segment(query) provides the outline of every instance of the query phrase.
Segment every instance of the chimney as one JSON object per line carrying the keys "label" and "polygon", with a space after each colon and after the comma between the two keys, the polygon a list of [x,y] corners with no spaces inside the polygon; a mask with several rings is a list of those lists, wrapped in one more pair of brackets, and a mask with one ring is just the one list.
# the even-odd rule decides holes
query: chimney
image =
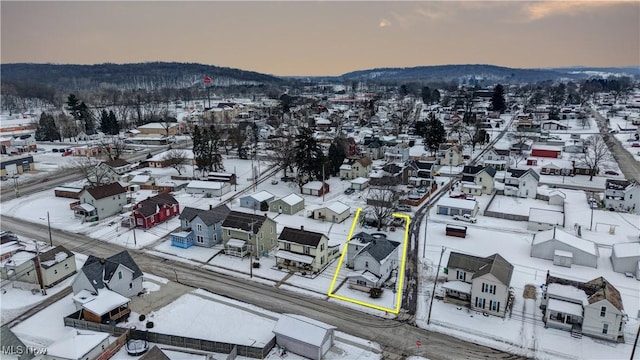
{"label": "chimney", "polygon": [[304,227],[302,224],[300,227],[301,232],[302,231],[304,231]]}
{"label": "chimney", "polygon": [[211,204],[209,204],[209,210],[212,210],[213,209],[213,205]]}

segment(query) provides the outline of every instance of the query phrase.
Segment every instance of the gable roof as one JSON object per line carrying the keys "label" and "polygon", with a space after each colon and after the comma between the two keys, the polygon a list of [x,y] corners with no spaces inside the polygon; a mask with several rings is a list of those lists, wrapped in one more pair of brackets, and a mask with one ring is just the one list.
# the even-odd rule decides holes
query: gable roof
{"label": "gable roof", "polygon": [[488,263],[480,267],[474,274],[472,278],[476,278],[484,275],[489,273],[493,275],[506,286],[509,286],[513,271],[514,267],[501,256],[496,253],[484,259],[489,261]]}
{"label": "gable roof", "polygon": [[50,250],[40,254],[39,258],[40,264],[43,268],[48,268],[66,259],[74,256],[75,255],[63,246],[59,245]]}
{"label": "gable roof", "polygon": [[207,210],[197,208],[189,207],[185,207],[180,214],[179,218],[180,220],[184,220],[191,221],[194,217],[202,212],[206,211]]}
{"label": "gable roof", "polygon": [[196,214],[193,218],[198,217],[208,226],[221,222],[225,220],[230,212],[231,211],[227,205],[223,204],[209,210],[204,210]]}
{"label": "gable roof", "polygon": [[588,301],[590,305],[604,299],[608,300],[611,304],[617,308],[618,310],[623,311],[624,309],[622,302],[621,296],[618,290],[605,279],[603,277],[599,277],[585,283],[598,289],[596,292],[589,296]]}
{"label": "gable roof", "polygon": [[308,231],[301,229],[296,229],[288,227],[285,227],[278,238],[280,240],[291,242],[303,245],[317,247],[321,240],[324,235],[320,233]]}
{"label": "gable roof", "polygon": [[304,198],[301,197],[293,193],[292,193],[280,199],[279,200],[287,204],[292,206],[304,201]]}
{"label": "gable roof", "polygon": [[472,175],[476,176],[480,174],[483,171],[487,172],[491,177],[495,177],[496,171],[493,167],[489,166],[484,167],[482,166],[470,166],[468,165],[463,167],[463,169],[462,173],[468,175]]}
{"label": "gable roof", "polygon": [[178,201],[169,193],[162,193],[139,202],[137,207],[134,211],[144,216],[144,217],[148,217],[156,213],[158,209],[165,205],[171,205],[178,204]]}
{"label": "gable roof", "polygon": [[507,172],[514,178],[520,178],[524,176],[528,173],[530,173],[537,181],[541,180],[539,175],[535,170],[531,169],[507,169]]}
{"label": "gable roof", "polygon": [[94,289],[96,291],[105,287],[104,281],[109,281],[120,264],[133,271],[133,278],[135,279],[143,275],[140,269],[131,256],[126,250],[121,252],[104,259],[101,259],[91,255],[86,260],[81,270],[85,275]]}
{"label": "gable roof", "polygon": [[326,337],[328,332],[333,331],[336,327],[303,316],[291,314],[284,314],[279,319],[272,331],[277,335],[285,336],[316,347],[321,348],[323,342]]}
{"label": "gable roof", "polygon": [[535,234],[532,243],[532,247],[549,241],[557,241],[571,247],[597,257],[599,253],[597,246],[594,242],[579,237],[555,227],[552,229],[539,231]]}
{"label": "gable roof", "polygon": [[140,360],[170,360],[170,358],[156,345],[155,345],[143,355],[138,359]]}
{"label": "gable roof", "polygon": [[121,186],[118,182],[113,182],[115,183],[108,184],[86,189],[86,190],[93,198],[97,200],[101,199],[118,194],[122,194],[126,192],[125,188]]}
{"label": "gable roof", "polygon": [[381,261],[389,256],[401,243],[393,241],[387,239],[383,237],[379,237],[371,240],[368,244],[362,251],[369,253],[372,257],[378,261]]}
{"label": "gable roof", "polygon": [[451,252],[449,258],[447,265],[447,268],[456,268],[474,272],[478,271],[482,267],[488,264],[489,260],[479,257],[455,252]]}
{"label": "gable roof", "polygon": [[266,215],[260,215],[241,212],[232,210],[230,211],[222,224],[222,227],[237,229],[239,229],[247,232],[252,230],[252,223],[253,225],[253,233],[256,234],[262,226],[267,217]]}

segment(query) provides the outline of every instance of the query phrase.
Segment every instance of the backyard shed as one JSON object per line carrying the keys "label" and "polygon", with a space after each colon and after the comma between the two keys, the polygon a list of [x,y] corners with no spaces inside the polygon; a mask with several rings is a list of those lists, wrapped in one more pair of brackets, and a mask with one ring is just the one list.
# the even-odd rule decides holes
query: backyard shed
{"label": "backyard shed", "polygon": [[637,280],[640,280],[640,242],[631,242],[629,243],[618,243],[612,245],[612,252],[610,257],[614,271],[620,273],[629,273],[634,274]]}
{"label": "backyard shed", "polygon": [[228,183],[195,180],[188,183],[186,189],[186,193],[191,194],[204,194],[209,197],[218,197],[223,195],[229,192],[231,188]]}
{"label": "backyard shed", "polygon": [[309,359],[320,360],[333,345],[335,327],[306,317],[292,314],[283,314],[272,331],[276,336],[276,343],[280,346],[291,352]]}
{"label": "backyard shed", "polygon": [[455,198],[451,198],[445,196],[440,199],[437,204],[437,213],[443,215],[457,215],[468,214],[473,217],[476,216],[479,209],[477,202],[474,200],[470,200]]}
{"label": "backyard shed", "polygon": [[556,251],[561,250],[558,260],[561,264],[565,264],[566,258],[570,257],[565,253],[571,253],[571,264],[587,266],[597,268],[597,262],[599,254],[598,249],[595,243],[581,238],[557,228],[538,232],[533,238],[530,256],[532,257],[550,260],[556,261]]}
{"label": "backyard shed", "polygon": [[467,231],[467,227],[465,226],[455,225],[451,224],[447,224],[446,227],[446,234],[447,236],[451,236],[465,238],[466,236]]}

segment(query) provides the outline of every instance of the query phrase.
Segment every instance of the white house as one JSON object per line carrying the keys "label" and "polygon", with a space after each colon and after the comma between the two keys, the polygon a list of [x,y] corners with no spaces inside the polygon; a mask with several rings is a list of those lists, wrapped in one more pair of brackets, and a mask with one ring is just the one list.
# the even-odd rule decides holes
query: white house
{"label": "white house", "polygon": [[93,214],[100,220],[119,213],[123,211],[123,206],[127,204],[126,189],[116,182],[114,183],[88,188],[81,192],[79,199],[81,203],[94,209],[88,212]]}
{"label": "white house", "polygon": [[378,234],[369,238],[362,238],[358,240],[362,243],[365,241],[364,246],[355,252],[352,252],[352,258],[347,259],[347,262],[353,264],[353,271],[347,275],[349,286],[357,290],[368,291],[373,288],[379,288],[391,277],[392,271],[396,270],[399,262],[398,251],[400,243],[388,240],[383,234]]}
{"label": "white house", "polygon": [[482,163],[485,167],[490,166],[496,170],[500,171],[505,170],[510,167],[510,153],[509,149],[504,149],[490,148],[482,157]]}
{"label": "white house", "polygon": [[610,210],[631,212],[632,213],[636,213],[640,212],[640,185],[633,181],[621,180],[607,179],[605,183],[605,189],[603,201],[606,208]]}
{"label": "white house", "polygon": [[230,183],[209,181],[191,180],[186,188],[186,193],[191,194],[204,194],[208,197],[219,197],[231,191]]}
{"label": "white house", "polygon": [[532,257],[550,260],[554,260],[554,265],[565,266],[571,266],[571,264],[587,266],[597,268],[597,262],[599,254],[597,246],[594,242],[580,238],[567,232],[557,228],[552,229],[535,233],[532,243],[530,255]]}
{"label": "white house", "polygon": [[538,183],[540,178],[538,173],[532,169],[508,169],[505,176],[504,185],[504,195],[521,197],[526,198],[536,198]]}
{"label": "white house", "polygon": [[292,314],[282,314],[273,330],[276,337],[276,343],[291,352],[309,359],[318,360],[322,359],[327,352],[333,345],[336,327],[303,316]]}

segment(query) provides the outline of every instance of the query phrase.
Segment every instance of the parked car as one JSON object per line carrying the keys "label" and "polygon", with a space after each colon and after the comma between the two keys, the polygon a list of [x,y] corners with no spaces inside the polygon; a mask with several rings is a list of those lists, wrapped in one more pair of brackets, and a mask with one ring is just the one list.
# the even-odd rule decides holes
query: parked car
{"label": "parked car", "polygon": [[633,143],[631,146],[631,147],[638,148],[640,147],[640,143]]}
{"label": "parked car", "polygon": [[354,193],[356,191],[352,188],[347,188],[344,192],[344,194],[349,195]]}
{"label": "parked car", "polygon": [[606,176],[607,175],[617,176],[620,174],[617,172],[612,170],[609,170],[605,171]]}
{"label": "parked car", "polygon": [[64,152],[63,151],[62,156],[67,156],[72,155],[72,152],[69,150],[68,150]]}
{"label": "parked car", "polygon": [[465,214],[461,215],[454,215],[453,218],[455,220],[463,221],[471,223],[476,223],[477,221],[478,220],[474,217],[472,217],[468,214]]}
{"label": "parked car", "polygon": [[620,131],[613,129],[608,132],[611,134],[616,134]]}
{"label": "parked car", "polygon": [[52,152],[57,153],[60,151],[56,148],[54,148],[53,147]]}
{"label": "parked car", "polygon": [[271,181],[272,186],[273,185],[274,185],[278,184],[278,180],[274,179]]}
{"label": "parked car", "polygon": [[412,211],[411,207],[409,205],[401,204],[400,204],[395,207],[395,208],[397,211],[410,212]]}

